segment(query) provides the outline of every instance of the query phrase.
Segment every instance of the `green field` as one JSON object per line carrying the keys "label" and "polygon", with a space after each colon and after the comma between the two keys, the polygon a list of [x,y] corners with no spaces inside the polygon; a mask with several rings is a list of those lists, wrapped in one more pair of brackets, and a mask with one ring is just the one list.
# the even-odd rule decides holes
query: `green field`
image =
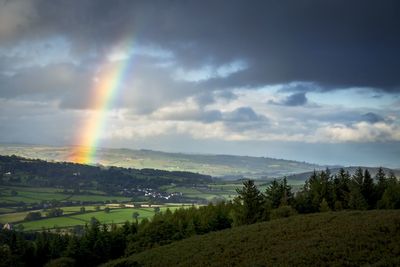
{"label": "green field", "polygon": [[[138,209],[130,208],[120,208],[118,203],[131,203],[131,198],[118,196],[108,196],[101,192],[92,192],[85,194],[72,194],[71,192],[65,193],[60,189],[52,188],[20,187],[12,186],[4,186],[0,188],[0,203],[8,205],[1,210],[0,219],[0,224],[11,223],[22,226],[24,230],[28,231],[35,230],[71,227],[77,225],[84,225],[90,222],[90,218],[94,217],[102,223],[109,224],[113,223],[118,224],[127,221],[133,221],[132,215],[134,211],[139,213],[139,220],[146,218],[151,218],[154,214],[154,208],[142,208]],[[230,184],[222,184],[223,192],[216,186],[205,187],[199,188],[170,186],[164,189],[168,192],[181,192],[184,197],[195,198],[211,201],[217,199],[223,199],[227,200],[232,199],[235,193],[232,189],[234,186]],[[20,202],[24,202],[27,206],[36,204],[45,201],[50,202],[56,200],[62,205],[65,201],[72,202],[95,202],[100,204],[91,205],[57,206],[63,210],[63,216],[60,217],[46,218],[47,210],[32,210],[16,212]],[[35,221],[24,222],[26,215],[33,211],[40,211],[42,215],[42,219]],[[182,206],[182,202],[178,204],[167,204],[160,208],[162,212],[168,208],[172,210]],[[109,213],[104,212],[104,202],[113,203],[110,207],[111,209]],[[81,207],[85,207],[85,213],[80,213]],[[100,211],[96,211],[96,206],[101,209]]]}
{"label": "green field", "polygon": [[234,228],[193,237],[167,245],[151,249],[131,256],[131,257],[110,262],[104,265],[108,267],[141,266],[282,266],[400,266],[400,210],[375,210],[368,211],[334,212],[295,216],[283,219]]}
{"label": "green field", "polygon": [[4,224],[7,223],[12,223],[24,220],[28,212],[14,212],[16,213],[12,213],[0,214],[0,223]]}
{"label": "green field", "polygon": [[[0,223],[4,224],[7,223],[13,223],[23,221],[26,216],[29,212],[36,212],[38,211],[42,213],[42,216],[45,216],[46,212],[47,211],[41,210],[31,210],[29,211],[15,212],[11,212],[9,211],[8,213],[0,214]],[[80,212],[81,207],[84,207],[86,212],[88,212],[95,211],[96,207],[98,207],[102,210],[106,207],[104,206],[99,206],[88,205],[84,206],[76,206],[58,207],[63,210],[63,214],[66,215]]]}
{"label": "green field", "polygon": [[[145,218],[149,219],[153,217],[155,213],[153,208],[111,208],[109,213],[107,213],[103,210],[92,212],[86,212],[81,214],[65,215],[60,217],[46,218],[35,221],[25,222],[18,224],[23,226],[25,231],[40,230],[44,228],[48,229],[57,228],[66,228],[71,227],[77,225],[82,225],[89,224],[92,217],[94,217],[98,220],[103,224],[119,224],[123,223],[127,221],[134,221],[132,214],[137,211],[139,215],[138,219],[139,221]],[[172,211],[181,206],[165,206],[160,208],[160,211],[164,211],[168,208]],[[14,215],[14,217],[7,215],[11,219],[16,219]],[[7,216],[3,215],[3,219]]]}
{"label": "green field", "polygon": [[[38,203],[42,201],[50,201],[54,200],[58,201],[93,202],[105,202],[103,201],[123,202],[130,201],[132,198],[117,196],[108,196],[104,194],[104,192],[97,191],[91,191],[87,193],[76,194],[70,193],[63,193],[61,189],[47,188],[25,187],[2,187],[0,190],[0,203],[9,203],[11,207],[13,203],[23,202],[27,204]],[[12,191],[16,192],[16,195],[12,195]],[[93,194],[95,192],[98,194]]]}
{"label": "green field", "polygon": [[[139,219],[148,218],[153,216],[154,212],[153,208],[132,209],[133,208],[120,208],[118,203],[125,202],[130,202],[132,198],[117,196],[108,196],[97,190],[95,195],[93,190],[90,194],[81,194],[75,195],[71,193],[64,194],[61,189],[47,188],[23,187],[11,187],[9,186],[0,188],[0,203],[8,204],[8,207],[2,208],[0,215],[0,223],[18,223],[23,226],[25,230],[39,230],[43,228],[52,228],[56,227],[60,228],[69,227],[76,225],[84,225],[89,222],[92,217],[95,217],[103,223],[122,223],[126,221],[132,221],[132,213],[136,210],[140,214]],[[222,182],[196,187],[166,186],[161,189],[169,193],[180,192],[185,197],[209,201],[232,200],[237,195],[236,189],[242,186],[242,182]],[[29,205],[43,201],[51,201],[54,200],[60,201],[61,205],[63,201],[84,202],[94,202],[103,203],[106,201],[110,203],[114,203],[114,206],[110,206],[111,210],[109,214],[104,212],[104,204],[96,204],[68,206],[61,206],[64,216],[55,218],[43,218],[37,221],[25,222],[21,223],[30,211],[16,212],[16,204],[19,202],[24,202]],[[164,210],[168,207],[172,209],[183,206],[180,202],[179,204],[168,204],[160,210]],[[257,183],[261,191],[264,191],[267,186],[265,181],[258,181]],[[81,214],[77,214],[84,205],[86,213]],[[46,217],[46,211],[40,210],[43,217]],[[97,205],[102,211],[95,211]],[[16,192],[16,195],[11,195],[11,191]]]}

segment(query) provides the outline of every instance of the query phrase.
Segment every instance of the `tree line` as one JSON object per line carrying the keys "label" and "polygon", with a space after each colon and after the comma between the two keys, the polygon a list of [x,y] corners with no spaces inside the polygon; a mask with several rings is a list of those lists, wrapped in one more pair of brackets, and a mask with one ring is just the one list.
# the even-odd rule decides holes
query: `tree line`
{"label": "tree line", "polygon": [[387,176],[382,167],[378,169],[377,173],[373,179],[368,169],[357,168],[353,175],[341,168],[337,174],[332,175],[329,169],[318,172],[314,171],[312,175],[306,180],[304,186],[294,194],[291,187],[287,182],[286,178],[280,180],[274,180],[268,187],[263,194],[259,191],[252,180],[245,181],[243,189],[237,189],[238,196],[234,201],[235,214],[234,219],[238,225],[264,221],[278,217],[284,217],[289,216],[295,213],[306,213],[347,210],[390,209],[400,209],[400,183],[392,171]]}
{"label": "tree line", "polygon": [[342,169],[335,175],[331,175],[329,170],[314,173],[309,177],[301,190],[295,193],[285,179],[272,181],[265,192],[260,192],[253,180],[245,180],[242,188],[237,190],[238,196],[231,202],[222,202],[199,207],[182,208],[174,211],[159,212],[150,220],[144,218],[139,223],[137,215],[133,222],[127,222],[121,226],[113,225],[103,225],[93,217],[83,230],[79,229],[73,234],[43,232],[31,233],[2,230],[0,234],[0,266],[68,266],[95,266],[101,263],[124,256],[128,256],[158,246],[163,245],[195,235],[204,234],[229,228],[293,215],[297,213],[325,212],[330,210],[355,209],[359,210],[374,209],[389,209],[400,208],[400,183],[392,172],[387,176],[381,168],[373,180],[368,170],[359,169],[352,175]]}

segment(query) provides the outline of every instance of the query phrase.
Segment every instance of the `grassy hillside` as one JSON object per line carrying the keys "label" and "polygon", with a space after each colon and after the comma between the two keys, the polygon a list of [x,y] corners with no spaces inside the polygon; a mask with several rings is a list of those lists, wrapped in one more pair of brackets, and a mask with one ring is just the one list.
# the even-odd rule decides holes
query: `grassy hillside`
{"label": "grassy hillside", "polygon": [[108,267],[119,266],[241,266],[366,266],[400,266],[400,211],[390,210],[381,211],[380,210],[368,211],[335,212],[296,216],[253,225],[240,227],[195,237],[153,249],[122,259],[110,262],[104,265]]}
{"label": "grassy hillside", "polygon": [[[144,168],[149,168],[172,171],[186,171],[211,175],[218,177],[236,178],[245,177],[251,178],[270,177],[277,177],[285,175],[310,171],[317,169],[323,169],[323,166],[301,162],[261,157],[234,156],[228,155],[215,155],[193,154],[171,153],[147,150],[113,149],[100,149],[97,154],[100,164],[109,166],[128,167],[141,169]],[[29,158],[36,158],[51,161],[66,161],[72,154],[72,147],[59,147],[28,145],[20,145],[0,144],[0,155],[16,155]]]}

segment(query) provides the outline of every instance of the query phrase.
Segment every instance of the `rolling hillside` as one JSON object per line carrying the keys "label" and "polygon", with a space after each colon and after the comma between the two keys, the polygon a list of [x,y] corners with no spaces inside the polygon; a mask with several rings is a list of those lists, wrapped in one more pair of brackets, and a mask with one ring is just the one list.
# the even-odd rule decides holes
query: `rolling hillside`
{"label": "rolling hillside", "polygon": [[[261,157],[222,155],[188,154],[178,153],[170,153],[148,150],[112,149],[100,149],[98,152],[99,164],[111,166],[128,167],[141,169],[144,168],[151,168],[172,171],[186,171],[204,174],[231,179],[246,177],[255,179],[269,177],[279,177],[285,175],[307,172],[317,169],[323,169],[326,167],[319,165],[287,160]],[[4,144],[0,146],[0,155],[15,155],[30,158],[36,158],[51,161],[66,161],[71,155],[72,151],[72,147],[60,147],[29,145],[19,145]]]}
{"label": "rolling hillside", "polygon": [[288,266],[400,266],[400,211],[396,210],[373,211],[355,211],[323,213],[307,215],[301,215],[273,221],[235,228],[191,238],[156,248],[125,258],[110,262],[103,267],[145,266]]}

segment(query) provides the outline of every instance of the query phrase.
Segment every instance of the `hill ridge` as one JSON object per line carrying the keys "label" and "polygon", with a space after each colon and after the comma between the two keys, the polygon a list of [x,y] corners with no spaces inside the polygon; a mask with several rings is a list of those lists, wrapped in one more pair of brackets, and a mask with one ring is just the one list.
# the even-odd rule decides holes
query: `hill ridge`
{"label": "hill ridge", "polygon": [[[186,171],[205,174],[217,177],[236,179],[245,177],[255,179],[276,177],[326,168],[327,166],[304,162],[266,157],[245,156],[222,154],[200,154],[168,152],[146,149],[112,148],[100,148],[97,153],[100,165],[142,169],[149,168],[172,171]],[[53,146],[14,144],[0,144],[0,155],[14,155],[30,158],[35,158],[52,161],[66,161],[69,157],[72,147],[65,146],[61,147]]]}

